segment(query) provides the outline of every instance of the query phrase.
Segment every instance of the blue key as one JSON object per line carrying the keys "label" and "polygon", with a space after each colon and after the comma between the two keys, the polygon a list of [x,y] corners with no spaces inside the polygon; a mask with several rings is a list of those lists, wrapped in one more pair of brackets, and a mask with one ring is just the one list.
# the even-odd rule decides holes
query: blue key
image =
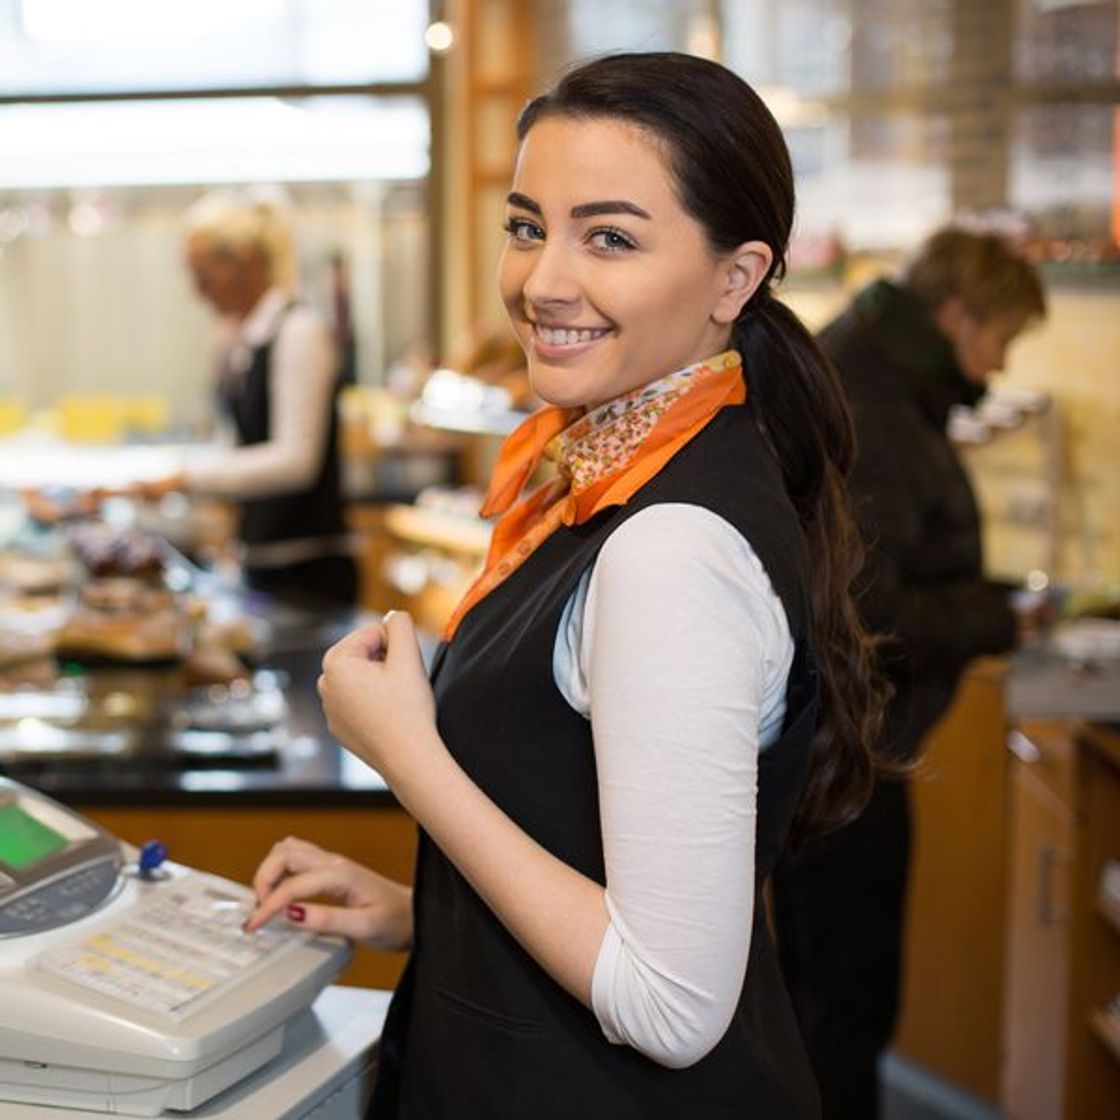
{"label": "blue key", "polygon": [[148,841],[141,846],[137,863],[138,871],[142,878],[151,878],[153,874],[167,858],[168,854],[167,846],[161,841],[154,839]]}

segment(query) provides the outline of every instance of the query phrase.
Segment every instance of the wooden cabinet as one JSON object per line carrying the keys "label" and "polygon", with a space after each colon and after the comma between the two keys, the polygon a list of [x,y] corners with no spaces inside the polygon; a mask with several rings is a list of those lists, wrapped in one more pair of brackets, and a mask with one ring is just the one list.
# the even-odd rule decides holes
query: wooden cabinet
{"label": "wooden cabinet", "polygon": [[1081,729],[1078,734],[1076,787],[1077,817],[1071,924],[1066,1095],[1065,1117],[1071,1120],[1113,1120],[1120,1112],[1120,1016],[1108,1010],[1120,996],[1120,907],[1110,903],[1102,891],[1103,874],[1107,866],[1120,863],[1120,732],[1114,727],[1094,726]]}
{"label": "wooden cabinet", "polygon": [[952,707],[929,735],[912,786],[914,849],[908,905],[902,1016],[894,1045],[901,1054],[949,1081],[1000,1106],[1012,1120],[1106,1120],[1120,1116],[1120,1017],[1106,1013],[1120,994],[1120,907],[1101,902],[1102,871],[1112,861],[1120,862],[1120,735],[1115,728],[1064,721],[1029,721],[1009,726],[1002,702],[1006,668],[1001,661],[977,661],[964,676]]}
{"label": "wooden cabinet", "polygon": [[951,708],[925,739],[919,767],[912,778],[913,849],[906,921],[902,1009],[895,1045],[904,1056],[982,1098],[998,1100],[1002,1037],[1001,1012],[1003,997],[1004,915],[1006,893],[1007,777],[1006,726],[1001,696],[1007,665],[997,658],[976,661],[964,675]]}
{"label": "wooden cabinet", "polygon": [[1120,994],[1120,908],[1109,905],[1101,890],[1104,868],[1120,860],[1120,739],[1115,730],[1067,723],[1027,723],[1012,733],[1011,742],[1017,756],[1011,768],[1011,863],[1002,1104],[1015,1120],[1110,1120],[1120,1114],[1120,1017],[1108,1011]]}
{"label": "wooden cabinet", "polygon": [[1069,992],[1071,871],[1074,852],[1075,824],[1070,801],[1068,768],[1074,759],[1068,734],[1046,737],[1013,731],[1011,741],[1018,751],[1010,770],[1010,865],[1004,1017],[1004,1055],[1001,1101],[1008,1114],[1016,1120],[1056,1120],[1061,1117],[1065,1072],[1066,1010]]}

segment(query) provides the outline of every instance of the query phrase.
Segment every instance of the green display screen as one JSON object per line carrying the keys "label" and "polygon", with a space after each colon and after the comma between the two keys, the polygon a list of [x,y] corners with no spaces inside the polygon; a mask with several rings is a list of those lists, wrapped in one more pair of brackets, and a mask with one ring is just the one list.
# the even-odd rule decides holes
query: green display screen
{"label": "green display screen", "polygon": [[66,847],[68,843],[67,838],[47,827],[16,804],[0,805],[0,861],[15,869],[20,869],[36,862]]}

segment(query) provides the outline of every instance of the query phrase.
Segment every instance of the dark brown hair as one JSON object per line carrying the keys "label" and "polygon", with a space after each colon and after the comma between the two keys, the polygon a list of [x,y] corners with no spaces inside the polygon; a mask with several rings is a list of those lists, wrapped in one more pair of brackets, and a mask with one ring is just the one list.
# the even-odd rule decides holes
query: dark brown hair
{"label": "dark brown hair", "polygon": [[1042,283],[1034,266],[1003,237],[994,232],[974,231],[957,227],[947,227],[936,231],[926,239],[903,271],[903,283],[933,315],[950,298],[959,297],[970,312],[982,323],[1004,315],[1021,317],[1024,321],[1046,317],[1046,300]]}
{"label": "dark brown hair", "polygon": [[788,150],[776,121],[753,89],[724,66],[677,52],[609,55],[580,66],[526,106],[517,122],[520,139],[544,116],[618,119],[643,128],[663,147],[682,206],[702,225],[713,251],[723,254],[750,240],[763,240],[774,252],[771,269],[736,321],[732,342],[742,355],[747,373],[749,406],[781,465],[786,488],[797,512],[813,558],[811,637],[821,680],[821,716],[813,746],[810,772],[794,829],[797,839],[845,823],[859,814],[868,799],[877,766],[875,751],[885,689],[874,667],[874,640],[865,632],[849,590],[862,564],[863,548],[849,508],[846,480],[854,457],[854,429],[835,371],[799,318],[771,294],[770,281],[782,277],[794,210],[794,182]]}

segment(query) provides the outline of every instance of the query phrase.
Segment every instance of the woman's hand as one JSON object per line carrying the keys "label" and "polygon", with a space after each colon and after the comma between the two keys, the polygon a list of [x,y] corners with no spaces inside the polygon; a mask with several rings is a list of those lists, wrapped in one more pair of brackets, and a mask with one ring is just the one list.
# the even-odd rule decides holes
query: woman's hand
{"label": "woman's hand", "polygon": [[185,473],[180,471],[163,477],[136,482],[126,489],[125,493],[139,500],[150,502],[157,502],[168,494],[187,490],[187,481]]}
{"label": "woman's hand", "polygon": [[[254,932],[281,911],[292,921],[313,932],[341,935],[386,951],[405,951],[410,947],[412,935],[411,889],[368,869],[343,856],[326,851],[306,841],[290,837],[274,845],[254,875],[253,885],[259,905],[244,925],[247,932]],[[341,901],[341,906],[309,902],[323,896]]]}
{"label": "woman's hand", "polygon": [[436,731],[434,700],[411,619],[405,612],[389,612],[381,623],[359,629],[335,644],[325,655],[318,690],[331,734],[352,752],[376,769],[394,790],[413,767],[433,758],[433,752],[445,751]]}
{"label": "woman's hand", "polygon": [[434,699],[409,616],[391,611],[380,624],[354,632],[330,649],[324,659],[319,691],[332,734],[381,773],[400,802],[494,912],[495,916],[561,986],[589,1007],[592,974],[609,919],[603,886],[564,863],[521,829],[463,772],[438,734]]}

